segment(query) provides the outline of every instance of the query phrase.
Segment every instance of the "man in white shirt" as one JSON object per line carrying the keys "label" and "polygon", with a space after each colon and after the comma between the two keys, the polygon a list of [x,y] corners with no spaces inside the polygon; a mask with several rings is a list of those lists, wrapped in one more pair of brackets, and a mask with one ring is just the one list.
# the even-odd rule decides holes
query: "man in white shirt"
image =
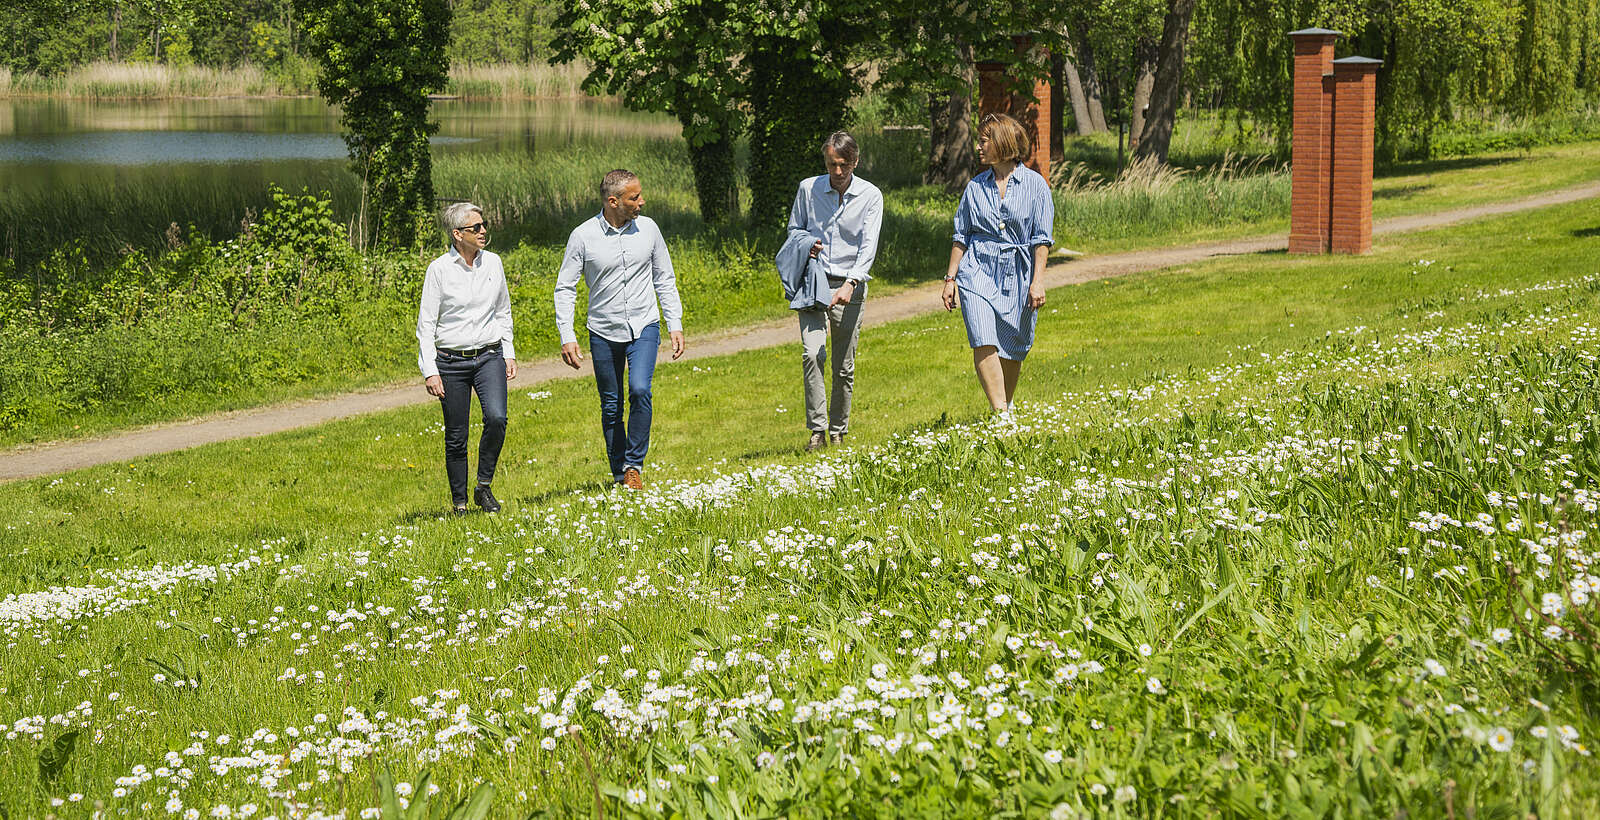
{"label": "man in white shirt", "polygon": [[[829,443],[840,444],[848,433],[856,350],[863,304],[881,230],[883,199],[879,188],[853,174],[859,159],[859,146],[850,134],[839,130],[826,139],[821,149],[827,173],[801,181],[790,213],[789,232],[807,232],[816,238],[810,252],[809,275],[826,277],[829,302],[796,310],[800,325],[807,428],[812,432],[805,449],[813,452]],[[831,343],[832,396],[827,395],[823,373]]]}
{"label": "man in white shirt", "polygon": [[467,509],[468,441],[471,395],[477,392],[483,418],[474,501],[488,513],[501,509],[490,489],[507,425],[507,381],[516,375],[512,317],[507,284],[500,257],[484,249],[490,241],[482,210],[470,203],[456,203],[446,208],[440,218],[452,238],[452,249],[431,262],[425,274],[416,332],[419,345],[419,365],[428,393],[440,399],[444,414],[446,467],[454,509],[459,514]]}
{"label": "man in white shirt", "polygon": [[[601,184],[602,212],[576,227],[570,235],[554,289],[555,316],[565,363],[577,370],[583,358],[574,327],[577,282],[582,278],[588,288],[587,328],[600,400],[602,428],[613,481],[631,489],[642,489],[643,464],[648,449],[652,410],[651,381],[660,344],[660,321],[666,319],[674,361],[683,355],[682,307],[664,237],[653,220],[639,214],[644,205],[641,180],[631,172],[620,168],[607,173]],[[621,393],[625,379],[629,414],[624,424]]]}

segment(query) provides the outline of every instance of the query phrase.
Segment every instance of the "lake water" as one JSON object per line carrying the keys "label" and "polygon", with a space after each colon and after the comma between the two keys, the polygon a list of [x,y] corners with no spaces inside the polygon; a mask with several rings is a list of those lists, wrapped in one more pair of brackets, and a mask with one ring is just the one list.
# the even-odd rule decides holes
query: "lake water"
{"label": "lake water", "polygon": [[[293,191],[302,187],[333,192],[336,204],[348,208],[359,185],[350,171],[336,111],[317,99],[231,99],[132,101],[31,100],[0,100],[0,252],[21,262],[36,260],[48,248],[78,239],[101,249],[120,244],[145,245],[170,221],[222,230],[246,208],[260,208],[269,181]],[[453,152],[562,152],[619,140],[676,139],[680,128],[673,118],[627,111],[616,104],[587,100],[537,101],[479,101],[437,100],[433,114],[440,127],[433,146],[436,157]]]}
{"label": "lake water", "polygon": [[[53,165],[162,166],[282,160],[340,160],[346,157],[336,110],[315,99],[220,99],[143,101],[0,100],[0,170],[10,182],[23,181]],[[558,149],[576,141],[607,137],[670,137],[678,133],[677,122],[667,117],[630,112],[613,104],[594,101],[477,101],[437,100],[432,107],[440,128],[435,145],[452,150]]]}

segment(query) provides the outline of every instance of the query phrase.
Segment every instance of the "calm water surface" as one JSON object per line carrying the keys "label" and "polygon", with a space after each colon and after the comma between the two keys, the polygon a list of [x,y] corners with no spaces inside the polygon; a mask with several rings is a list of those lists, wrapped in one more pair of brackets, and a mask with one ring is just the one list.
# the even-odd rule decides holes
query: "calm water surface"
{"label": "calm water surface", "polygon": [[[105,248],[110,240],[138,245],[149,242],[151,224],[205,222],[208,214],[233,219],[246,208],[260,209],[269,181],[293,192],[303,187],[333,192],[336,206],[351,210],[358,184],[350,170],[336,110],[315,99],[223,99],[143,101],[0,100],[0,252],[21,262],[41,256],[34,219],[51,226],[51,241],[58,244],[79,239]],[[538,152],[542,155],[585,150],[619,141],[675,139],[680,131],[672,118],[631,112],[614,104],[587,100],[539,101],[438,101],[432,114],[441,127],[433,141],[435,157],[454,152]],[[159,207],[167,213],[128,214],[131,202],[144,211]],[[166,202],[159,192],[173,192]]]}

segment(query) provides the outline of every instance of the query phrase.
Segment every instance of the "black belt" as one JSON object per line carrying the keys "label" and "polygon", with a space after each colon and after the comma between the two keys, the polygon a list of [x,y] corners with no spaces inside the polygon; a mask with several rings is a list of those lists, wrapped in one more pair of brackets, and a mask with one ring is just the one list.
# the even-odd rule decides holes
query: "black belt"
{"label": "black belt", "polygon": [[500,352],[502,348],[501,342],[473,349],[459,350],[440,348],[436,348],[437,353],[460,358],[473,358],[485,353]]}

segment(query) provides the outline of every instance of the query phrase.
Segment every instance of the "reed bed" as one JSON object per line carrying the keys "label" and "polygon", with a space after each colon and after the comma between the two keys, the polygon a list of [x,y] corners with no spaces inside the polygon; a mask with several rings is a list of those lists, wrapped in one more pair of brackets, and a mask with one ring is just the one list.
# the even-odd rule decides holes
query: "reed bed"
{"label": "reed bed", "polygon": [[310,88],[287,84],[255,65],[220,68],[197,66],[178,67],[148,63],[96,62],[79,67],[59,76],[47,76],[28,73],[7,75],[0,83],[0,95],[15,97],[39,97],[101,99],[157,99],[182,97],[283,96],[310,93]]}
{"label": "reed bed", "polygon": [[586,96],[581,84],[589,71],[587,64],[575,63],[556,65],[535,62],[524,64],[452,65],[445,93],[471,99],[544,99]]}
{"label": "reed bed", "polygon": [[[81,66],[59,76],[19,73],[0,68],[0,97],[37,97],[97,99],[154,99],[188,97],[269,96],[295,96],[315,93],[313,72],[308,64],[291,71],[270,71],[249,63],[235,67],[175,66],[157,64],[100,61]],[[444,93],[470,99],[545,99],[583,97],[582,83],[589,67],[577,63],[554,66],[541,63],[453,66]]]}

